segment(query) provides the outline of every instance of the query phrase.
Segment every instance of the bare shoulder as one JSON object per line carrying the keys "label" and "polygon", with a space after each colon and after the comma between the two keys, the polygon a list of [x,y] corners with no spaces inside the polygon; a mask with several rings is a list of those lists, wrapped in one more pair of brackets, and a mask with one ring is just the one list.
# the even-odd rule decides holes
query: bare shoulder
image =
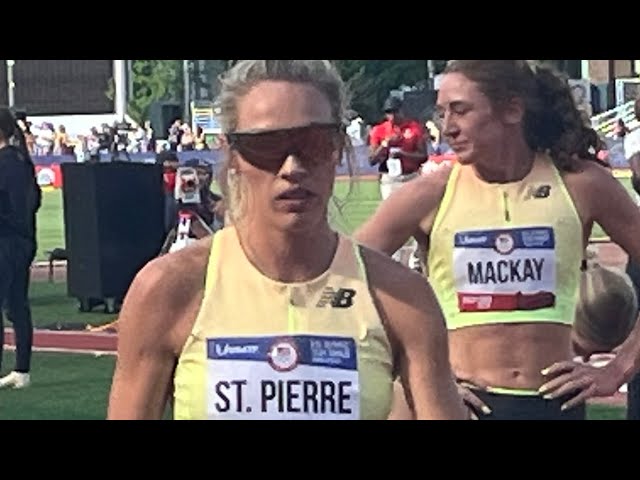
{"label": "bare shoulder", "polygon": [[399,191],[406,191],[405,195],[409,196],[416,200],[424,202],[422,204],[432,207],[439,204],[443,197],[453,169],[452,165],[447,164],[439,167],[432,171],[423,174],[415,180],[409,183]]}
{"label": "bare shoulder", "polygon": [[593,161],[586,160],[582,160],[578,169],[572,172],[563,172],[564,182],[573,198],[580,210],[584,211],[589,217],[593,217],[599,211],[603,208],[607,208],[613,202],[619,202],[621,199],[630,198],[625,189],[617,179],[613,176],[613,172],[608,168]]}
{"label": "bare shoulder", "polygon": [[563,176],[567,182],[573,185],[581,185],[600,180],[600,182],[614,179],[611,170],[600,164],[594,161],[582,159],[578,163],[579,167],[575,171],[567,172],[563,172]]}
{"label": "bare shoulder", "polygon": [[424,192],[420,201],[425,205],[420,225],[422,231],[427,234],[431,231],[437,212],[442,201],[454,167],[450,164],[440,166],[440,167],[433,171],[421,176],[419,180],[423,182],[421,188]]}
{"label": "bare shoulder", "polygon": [[195,316],[191,313],[202,297],[212,237],[207,237],[182,250],[154,259],[141,269],[134,279],[125,299],[119,320],[121,330],[133,336],[138,332],[144,331],[145,337],[152,341],[164,340],[161,343],[179,347],[180,341],[190,327],[182,322],[191,320],[195,321]]}

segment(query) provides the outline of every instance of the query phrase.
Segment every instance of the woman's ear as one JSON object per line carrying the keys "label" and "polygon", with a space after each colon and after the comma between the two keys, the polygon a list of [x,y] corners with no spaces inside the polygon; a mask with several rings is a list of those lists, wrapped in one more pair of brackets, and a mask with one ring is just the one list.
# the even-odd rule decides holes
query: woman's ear
{"label": "woman's ear", "polygon": [[503,121],[507,124],[512,125],[524,122],[525,111],[526,111],[523,99],[519,97],[513,97],[505,102],[502,111],[502,115]]}

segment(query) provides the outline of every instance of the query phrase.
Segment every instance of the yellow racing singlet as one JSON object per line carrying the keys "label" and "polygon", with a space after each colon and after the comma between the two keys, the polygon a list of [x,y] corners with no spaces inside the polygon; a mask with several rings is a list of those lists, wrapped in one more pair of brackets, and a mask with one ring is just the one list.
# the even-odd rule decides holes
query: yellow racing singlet
{"label": "yellow racing singlet", "polygon": [[229,226],[215,234],[208,266],[203,302],[191,333],[180,356],[174,376],[174,419],[266,419],[335,420],[386,419],[390,411],[392,398],[393,363],[390,343],[371,295],[359,247],[349,239],[341,236],[335,256],[329,270],[314,280],[305,283],[285,284],[267,278],[250,263],[241,247],[235,228]]}
{"label": "yellow racing singlet", "polygon": [[450,330],[484,324],[546,322],[572,325],[578,299],[580,268],[584,253],[582,224],[569,193],[558,170],[547,155],[538,155],[528,176],[521,181],[505,184],[489,184],[478,178],[471,166],[454,165],[441,205],[434,221],[428,255],[428,276],[443,310]]}

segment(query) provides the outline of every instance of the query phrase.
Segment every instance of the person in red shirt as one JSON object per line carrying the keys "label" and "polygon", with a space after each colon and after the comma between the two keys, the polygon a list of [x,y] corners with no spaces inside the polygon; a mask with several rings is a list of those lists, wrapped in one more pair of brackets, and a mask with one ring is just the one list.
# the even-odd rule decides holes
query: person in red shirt
{"label": "person in red shirt", "polygon": [[[418,177],[422,164],[426,162],[428,158],[426,137],[424,129],[420,123],[405,116],[403,110],[403,103],[400,98],[392,96],[385,101],[383,108],[386,120],[374,126],[370,132],[369,141],[369,160],[371,165],[378,165],[380,176],[380,190],[382,201],[386,200],[391,194],[406,183]],[[410,262],[410,268],[419,268],[419,261],[416,255],[417,244],[412,242],[413,253]],[[400,260],[400,252],[396,252],[393,259]]]}
{"label": "person in red shirt", "polygon": [[[420,123],[404,116],[402,109],[402,100],[397,97],[390,97],[383,106],[386,120],[373,127],[371,131],[369,140],[370,152],[370,165],[379,165],[379,171],[381,175],[381,184],[401,184],[416,177],[422,164],[427,160],[428,155],[426,149],[426,138],[424,130]],[[380,190],[384,199],[393,192],[398,186]]]}
{"label": "person in red shirt", "polygon": [[175,152],[171,151],[162,151],[156,155],[156,163],[164,165],[163,179],[165,202],[165,234],[168,234],[173,228],[177,213],[177,205],[174,197],[174,193],[177,171],[180,164],[179,160]]}

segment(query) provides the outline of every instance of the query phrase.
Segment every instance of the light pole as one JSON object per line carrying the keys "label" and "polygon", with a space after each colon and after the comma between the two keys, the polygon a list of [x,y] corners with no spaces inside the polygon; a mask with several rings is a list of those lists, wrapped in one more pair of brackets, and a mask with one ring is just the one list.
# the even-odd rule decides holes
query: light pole
{"label": "light pole", "polygon": [[6,60],[7,73],[8,103],[9,108],[13,108],[15,104],[15,91],[14,72],[15,60]]}
{"label": "light pole", "polygon": [[434,77],[435,79],[435,69],[434,60],[427,60],[426,62],[427,78],[427,89],[431,91],[432,90],[434,90],[435,86]]}
{"label": "light pole", "polygon": [[115,111],[118,121],[123,122],[126,120],[127,104],[127,94],[126,61],[124,60],[113,60],[114,83]]}
{"label": "light pole", "polygon": [[183,76],[183,100],[184,102],[183,117],[184,122],[189,123],[190,111],[191,90],[190,65],[190,60],[183,60],[182,64]]}

